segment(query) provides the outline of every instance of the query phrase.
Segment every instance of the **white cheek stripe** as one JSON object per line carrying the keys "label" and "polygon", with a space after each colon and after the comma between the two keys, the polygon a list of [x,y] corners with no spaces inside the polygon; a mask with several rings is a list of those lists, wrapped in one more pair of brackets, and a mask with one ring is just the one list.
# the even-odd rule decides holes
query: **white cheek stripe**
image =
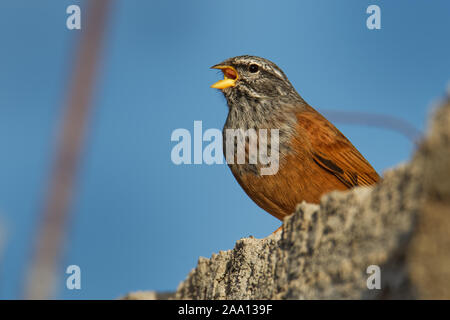
{"label": "white cheek stripe", "polygon": [[[275,68],[273,68],[270,64],[260,61],[256,61],[255,59],[254,63],[261,66],[261,67],[267,71],[270,71],[278,75],[278,77],[286,80],[285,76],[279,71]],[[249,60],[246,58],[242,59],[236,60],[236,63],[247,63]]]}
{"label": "white cheek stripe", "polygon": [[273,68],[271,68],[273,72],[277,74],[280,78],[285,79],[284,75],[282,74],[277,70]]}

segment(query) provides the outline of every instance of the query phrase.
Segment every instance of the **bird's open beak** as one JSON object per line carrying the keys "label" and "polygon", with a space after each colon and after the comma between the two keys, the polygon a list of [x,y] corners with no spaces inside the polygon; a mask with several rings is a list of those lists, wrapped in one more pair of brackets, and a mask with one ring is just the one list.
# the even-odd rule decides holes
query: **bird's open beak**
{"label": "bird's open beak", "polygon": [[217,82],[210,86],[212,87],[210,88],[223,89],[234,86],[239,77],[237,72],[234,67],[230,66],[222,65],[216,65],[210,68],[214,69],[218,69],[222,71],[224,75],[224,79]]}

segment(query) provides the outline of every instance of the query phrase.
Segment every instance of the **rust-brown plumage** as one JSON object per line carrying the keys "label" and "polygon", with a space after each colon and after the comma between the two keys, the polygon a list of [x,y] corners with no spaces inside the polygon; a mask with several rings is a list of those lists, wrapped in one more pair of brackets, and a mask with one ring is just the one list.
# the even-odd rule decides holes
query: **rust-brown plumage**
{"label": "rust-brown plumage", "polygon": [[322,195],[333,190],[345,190],[357,186],[367,186],[375,183],[379,180],[379,176],[373,168],[343,134],[313,108],[306,112],[297,113],[298,124],[295,135],[290,143],[294,152],[285,158],[278,171],[275,175],[256,175],[249,173],[242,175],[238,174],[236,170],[232,170],[235,177],[250,198],[262,208],[280,220],[294,212],[296,205],[301,202],[318,203]]}
{"label": "rust-brown plumage", "polygon": [[[306,103],[294,89],[282,71],[273,63],[262,58],[249,56],[242,56],[229,59],[219,65],[221,70],[230,65],[238,75],[233,86],[222,88],[231,110],[224,128],[278,128],[285,138],[280,140],[280,169],[273,175],[260,175],[257,170],[250,170],[248,165],[230,164],[231,171],[248,196],[259,206],[280,220],[294,212],[296,205],[301,202],[318,203],[322,195],[333,190],[344,190],[357,186],[368,186],[377,182],[380,178],[374,169],[343,134],[323,116]],[[252,71],[250,65],[257,65],[257,72]]]}

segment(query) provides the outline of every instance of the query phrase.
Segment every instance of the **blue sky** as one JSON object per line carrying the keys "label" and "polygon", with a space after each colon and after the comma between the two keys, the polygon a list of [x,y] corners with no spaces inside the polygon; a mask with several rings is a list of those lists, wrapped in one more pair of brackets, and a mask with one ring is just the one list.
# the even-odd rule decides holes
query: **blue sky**
{"label": "blue sky", "polygon": [[[228,110],[219,92],[208,87],[221,76],[208,67],[232,56],[250,54],[268,58],[280,66],[306,101],[319,110],[367,112],[398,117],[423,130],[434,100],[442,96],[450,78],[450,51],[449,34],[450,2],[444,0],[428,1],[334,1],[330,0],[286,1],[160,1],[116,0],[110,15],[93,98],[87,137],[84,144],[64,247],[63,259],[58,275],[57,298],[71,299],[114,298],[134,290],[174,290],[196,264],[198,257],[233,248],[236,239],[249,236],[264,237],[279,226],[279,222],[254,204],[241,189],[225,165],[174,165],[169,156],[175,143],[170,140],[173,129],[184,128],[193,131],[194,120],[202,120],[204,129],[222,128]],[[61,117],[79,32],[66,29],[66,6],[79,3],[84,13],[85,2],[74,0],[5,0],[0,3],[0,146],[0,242],[0,298],[20,298],[42,207]],[[337,126],[380,172],[409,158],[415,146],[404,136],[384,129],[336,122]],[[65,290],[65,269],[70,264],[80,265],[82,272],[82,290]],[[366,8],[372,4],[380,5],[382,30],[368,30]]]}

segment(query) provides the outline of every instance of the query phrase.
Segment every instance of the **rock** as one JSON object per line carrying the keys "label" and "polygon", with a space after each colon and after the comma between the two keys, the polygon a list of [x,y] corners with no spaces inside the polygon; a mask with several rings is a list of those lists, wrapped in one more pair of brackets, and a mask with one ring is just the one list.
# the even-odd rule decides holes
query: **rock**
{"label": "rock", "polygon": [[418,220],[418,225],[411,241],[407,255],[407,267],[409,271],[411,280],[414,284],[418,297],[424,299],[450,299],[450,238],[449,234],[450,226],[450,103],[448,98],[446,103],[435,112],[431,126],[431,131],[420,147],[413,162],[417,162],[422,169],[425,201]]}
{"label": "rock", "polygon": [[[450,299],[450,102],[448,98],[435,113],[429,133],[423,140],[411,161],[385,173],[383,180],[373,187],[360,187],[344,192],[333,192],[323,196],[319,205],[300,203],[295,213],[285,219],[282,232],[263,239],[248,238],[237,241],[234,249],[213,254],[211,258],[200,258],[197,266],[179,286],[173,298],[180,299],[396,299],[427,298]],[[368,289],[369,278],[376,267],[381,271],[380,289]]]}
{"label": "rock", "polygon": [[[373,188],[357,188],[347,192],[333,192],[323,197],[320,205],[303,203],[298,206],[296,213],[285,220],[282,234],[278,239],[272,236],[265,239],[240,239],[233,250],[219,253],[210,259],[200,258],[197,267],[179,287],[176,293],[177,299],[338,299],[349,298],[356,299],[382,297],[387,292],[396,292],[408,287],[408,278],[401,266],[403,258],[402,254],[411,235],[419,207],[420,184],[410,182],[419,180],[418,173],[412,166],[404,166],[388,174],[383,182]],[[366,270],[369,265],[379,265],[382,273],[382,290],[368,290],[366,283],[368,276]]]}
{"label": "rock", "polygon": [[135,292],[129,293],[123,297],[119,298],[122,300],[167,300],[173,298],[174,294],[173,292],[165,292],[145,291],[137,291]]}

